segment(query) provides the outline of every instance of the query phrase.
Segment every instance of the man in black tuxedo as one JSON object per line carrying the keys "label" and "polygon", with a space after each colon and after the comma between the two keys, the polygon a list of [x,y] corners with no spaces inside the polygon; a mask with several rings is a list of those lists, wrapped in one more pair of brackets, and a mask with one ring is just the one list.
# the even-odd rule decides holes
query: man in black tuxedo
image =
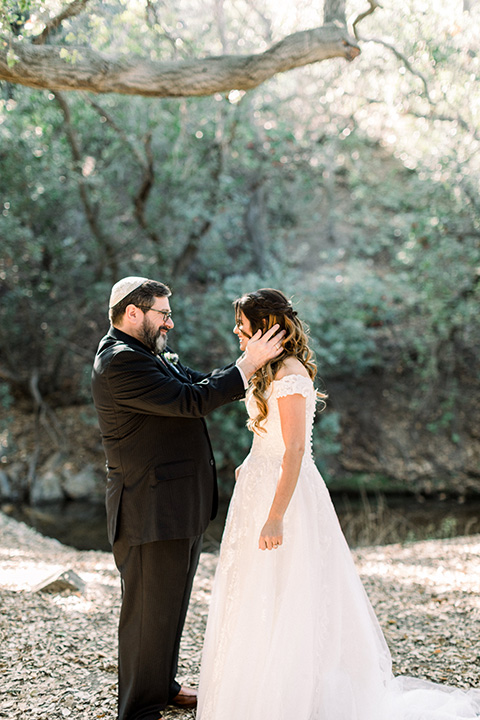
{"label": "man in black tuxedo", "polygon": [[200,553],[202,534],[217,511],[218,497],[214,459],[204,417],[215,408],[243,397],[249,377],[268,360],[281,353],[277,325],[261,337],[257,334],[250,341],[246,351],[236,364],[205,375],[183,366],[172,353],[165,353],[168,333],[173,327],[169,302],[170,289],[162,283],[136,276],[122,279],[113,286],[109,303],[110,331],[99,343],[92,374],[92,390],[107,460],[107,480],[106,499],[108,532],[116,564],[122,577],[122,604],[119,626],[119,702],[118,720],[161,720],[162,711],[168,704],[188,708],[196,706],[196,691],[179,685],[175,680],[180,641],[194,577]]}

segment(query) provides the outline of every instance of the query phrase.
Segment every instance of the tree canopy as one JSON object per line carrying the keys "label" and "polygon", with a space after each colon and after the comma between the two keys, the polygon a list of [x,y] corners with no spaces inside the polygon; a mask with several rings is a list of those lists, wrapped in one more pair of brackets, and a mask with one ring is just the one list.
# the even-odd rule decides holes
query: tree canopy
{"label": "tree canopy", "polygon": [[[60,446],[62,433],[50,411],[57,406],[90,403],[89,378],[92,355],[107,323],[106,304],[111,284],[124,274],[155,276],[172,286],[176,326],[171,345],[193,366],[207,369],[235,358],[230,302],[242,292],[261,286],[277,286],[290,296],[309,325],[321,378],[333,391],[327,411],[319,416],[321,456],[333,458],[364,441],[348,427],[354,413],[366,439],[376,412],[360,423],[367,393],[376,394],[376,406],[412,418],[404,437],[392,430],[389,465],[392,453],[411,458],[407,433],[426,432],[431,440],[431,469],[447,455],[466,468],[475,465],[467,419],[478,384],[480,241],[479,4],[445,0],[414,0],[387,8],[359,0],[325,3],[323,10],[304,0],[170,0],[160,3],[136,0],[26,1],[2,5],[2,74],[0,104],[0,234],[0,397],[5,419],[0,428],[5,457],[9,457],[8,409],[18,402],[34,408]],[[140,67],[171,68],[170,84],[179,68],[188,69],[190,88],[201,88],[199,77],[218,64],[217,82],[229,60],[249,68],[250,91],[232,79],[209,96],[184,96],[176,80],[165,97],[135,74]],[[211,420],[220,467],[232,468],[247,446],[242,408],[228,407]],[[269,80],[252,70],[264,63],[292,60],[292,46],[308,64],[283,74],[286,65],[271,65]],[[70,93],[51,83],[56,64],[70,80]],[[328,36],[340,53],[323,62],[318,54]],[[127,83],[151,96],[113,91],[114,82]],[[101,80],[108,92],[90,92],[77,82],[82,76],[92,89]],[[343,466],[361,470],[363,460],[350,458]],[[30,87],[30,71],[45,84]],[[90,74],[92,57],[101,69]],[[349,52],[355,62],[343,62]]]}

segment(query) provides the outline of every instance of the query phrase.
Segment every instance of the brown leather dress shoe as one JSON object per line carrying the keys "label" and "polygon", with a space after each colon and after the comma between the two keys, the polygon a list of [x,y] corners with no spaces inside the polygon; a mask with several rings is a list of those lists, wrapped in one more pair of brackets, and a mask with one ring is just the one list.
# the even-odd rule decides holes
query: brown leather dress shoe
{"label": "brown leather dress shoe", "polygon": [[170,704],[180,708],[185,708],[187,709],[196,708],[197,704],[197,692],[195,689],[184,686],[181,686],[179,693],[172,699]]}

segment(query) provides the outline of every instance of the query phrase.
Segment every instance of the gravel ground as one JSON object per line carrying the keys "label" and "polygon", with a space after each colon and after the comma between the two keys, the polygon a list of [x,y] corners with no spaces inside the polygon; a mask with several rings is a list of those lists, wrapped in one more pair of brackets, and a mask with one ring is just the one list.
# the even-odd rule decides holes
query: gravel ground
{"label": "gravel ground", "polygon": [[[115,719],[116,691],[116,633],[120,601],[119,579],[110,554],[92,551],[84,552],[67,547],[0,513],[0,666],[2,677],[0,696],[0,716],[10,720]],[[480,536],[357,549],[353,553],[357,567],[376,611],[392,652],[395,672],[463,687],[480,686]],[[204,552],[195,584],[181,652],[180,680],[196,687],[211,584],[217,560],[216,552]],[[37,584],[60,570],[73,570],[87,583],[84,592],[45,593],[31,591]],[[177,718],[194,719],[194,712],[169,709],[164,713],[167,720]]]}

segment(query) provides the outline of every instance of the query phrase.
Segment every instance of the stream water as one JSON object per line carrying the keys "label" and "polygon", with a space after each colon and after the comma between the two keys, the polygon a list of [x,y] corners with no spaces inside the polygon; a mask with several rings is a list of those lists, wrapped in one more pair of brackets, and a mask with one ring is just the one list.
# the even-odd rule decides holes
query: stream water
{"label": "stream water", "polygon": [[[345,535],[350,547],[439,538],[445,538],[480,533],[480,498],[467,498],[462,502],[450,498],[421,500],[407,496],[353,496],[332,494],[332,498]],[[45,535],[82,550],[94,549],[109,551],[110,547],[106,535],[105,507],[82,502],[58,503],[34,508],[26,506],[10,506],[1,508],[13,517],[26,523]],[[221,506],[217,519],[211,523],[205,535],[205,549],[216,548],[221,540],[228,501],[224,501]]]}

